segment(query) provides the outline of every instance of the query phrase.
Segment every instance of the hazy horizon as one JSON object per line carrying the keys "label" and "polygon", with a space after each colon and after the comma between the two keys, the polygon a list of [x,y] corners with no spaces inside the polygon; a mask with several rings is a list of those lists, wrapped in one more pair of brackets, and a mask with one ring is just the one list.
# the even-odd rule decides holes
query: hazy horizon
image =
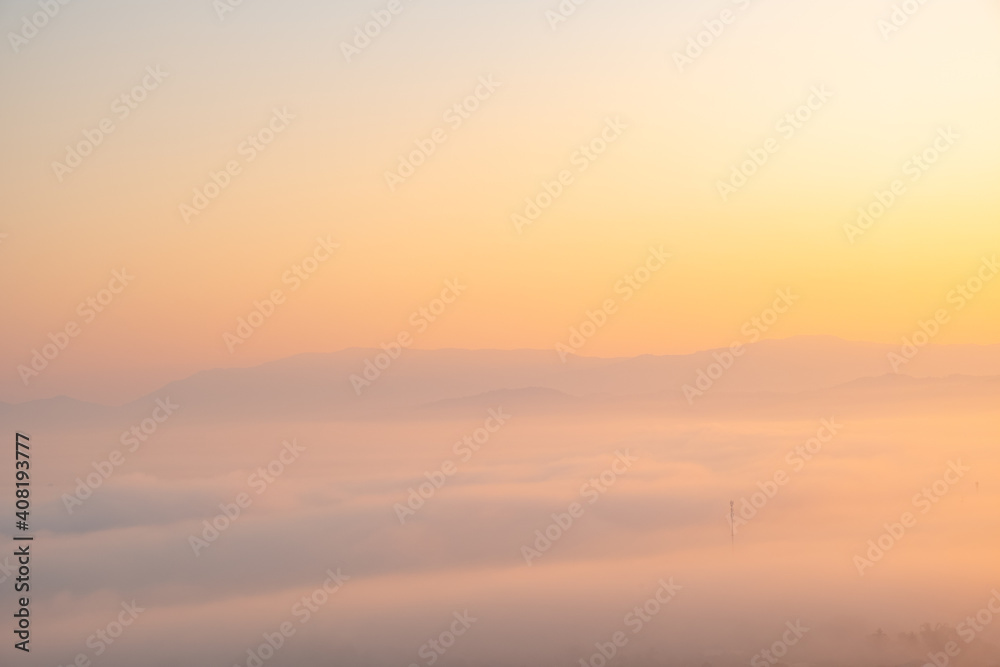
{"label": "hazy horizon", "polygon": [[435,0],[9,0],[0,4],[0,76],[4,98],[0,140],[0,434],[14,445],[1,472],[0,584],[1,667],[1000,667],[1000,198],[1000,4],[995,0]]}
{"label": "hazy horizon", "polygon": [[[120,405],[131,402],[155,392],[170,384],[188,379],[205,372],[258,368],[290,361],[299,357],[340,357],[360,354],[362,358],[372,358],[383,351],[380,347],[354,347],[328,352],[302,352],[289,356],[246,365],[223,366],[202,368],[182,375],[149,378],[133,372],[130,377],[103,378],[105,397],[101,400],[95,400],[94,375],[88,375],[86,388],[75,387],[71,378],[62,389],[52,389],[58,393],[7,403],[11,405],[55,398],[67,397],[108,406]],[[887,361],[884,374],[901,374],[914,377],[945,377],[949,375],[1000,376],[1000,344],[955,343],[948,345],[933,344],[919,348],[922,354],[896,371]],[[877,348],[886,355],[899,350],[900,346],[866,341],[845,340],[834,336],[804,335],[781,339],[766,339],[747,345],[747,348],[790,345],[806,342],[831,342],[836,345]],[[446,348],[430,349],[409,347],[404,354],[421,353],[428,354],[458,352],[539,355],[562,361],[558,351],[526,348],[504,349],[495,348],[485,349]],[[646,358],[697,358],[726,348],[720,347],[685,353],[663,354],[643,354],[632,356],[609,356],[589,355],[577,352],[567,357],[567,361],[621,361]],[[872,378],[882,375],[874,364]],[[0,395],[0,403],[7,402],[4,396]],[[135,389],[139,381],[145,388]],[[954,354],[960,351],[967,354]]]}

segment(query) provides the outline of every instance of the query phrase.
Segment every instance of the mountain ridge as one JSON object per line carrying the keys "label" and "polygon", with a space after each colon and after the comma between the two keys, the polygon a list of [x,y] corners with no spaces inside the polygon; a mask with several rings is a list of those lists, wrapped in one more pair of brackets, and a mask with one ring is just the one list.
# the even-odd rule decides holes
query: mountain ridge
{"label": "mountain ridge", "polygon": [[829,336],[802,336],[783,339],[769,339],[747,345],[742,355],[734,357],[726,347],[685,354],[658,355],[646,354],[630,357],[573,357],[562,363],[554,350],[468,350],[449,348],[434,350],[406,350],[374,377],[356,393],[351,377],[363,378],[367,362],[384,353],[379,349],[352,348],[330,353],[303,353],[246,367],[204,369],[116,407],[60,396],[17,403],[0,403],[0,415],[27,414],[85,418],[89,415],[143,415],[158,398],[171,398],[195,412],[238,418],[256,418],[271,414],[337,417],[382,414],[387,410],[475,401],[476,397],[498,392],[515,392],[530,388],[545,393],[546,401],[599,397],[619,398],[679,395],[685,386],[730,395],[805,394],[828,390],[865,390],[874,383],[882,387],[911,387],[909,380],[930,379],[939,384],[948,378],[981,379],[1000,377],[1000,345],[933,345],[923,349],[902,374],[891,373],[886,355],[898,347],[886,344],[849,341]]}

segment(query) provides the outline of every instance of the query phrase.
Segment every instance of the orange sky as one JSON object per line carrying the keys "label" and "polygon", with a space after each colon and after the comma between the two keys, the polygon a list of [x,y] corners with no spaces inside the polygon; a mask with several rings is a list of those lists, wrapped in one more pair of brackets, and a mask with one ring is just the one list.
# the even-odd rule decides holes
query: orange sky
{"label": "orange sky", "polygon": [[[766,335],[824,334],[893,343],[946,303],[948,293],[1000,249],[995,188],[1000,153],[997,5],[980,0],[927,6],[886,40],[876,27],[892,4],[854,1],[805,6],[787,2],[686,5],[590,3],[553,32],[536,3],[412,5],[348,64],[338,47],[369,14],[356,7],[275,8],[249,2],[219,21],[207,3],[187,2],[156,10],[96,1],[92,10],[69,6],[23,48],[0,59],[7,121],[0,130],[0,179],[5,205],[0,256],[3,307],[0,396],[12,401],[61,393],[65,379],[112,372],[163,379],[209,367],[249,364],[302,352],[379,345],[406,329],[410,314],[435,297],[448,279],[460,279],[469,289],[413,343],[418,347],[551,348],[611,296],[618,281],[643,263],[649,245],[663,246],[673,257],[580,352],[605,355],[682,352],[730,344],[779,288],[793,288],[802,301]],[[999,288],[991,284],[943,330],[937,342],[998,343]],[[41,377],[25,386],[16,369],[73,320],[83,328]],[[259,301],[280,288],[286,300],[254,335],[231,354],[223,338]],[[727,6],[735,13],[724,33],[681,73],[673,57]],[[851,243],[844,228],[898,178],[906,190],[881,218]],[[77,305],[98,293],[122,266],[136,278],[102,313],[85,324]],[[298,290],[282,277],[327,237],[341,246]],[[562,175],[566,180],[553,204],[519,233],[511,219]],[[767,145],[767,162],[724,202],[717,183]],[[392,192],[385,175],[428,140],[435,150]],[[906,163],[931,147],[942,127],[958,136],[925,172]],[[228,185],[196,217],[181,211],[213,178]],[[102,139],[71,171],[52,166],[88,135]],[[0,9],[0,24],[18,25],[24,6]],[[780,123],[812,100],[806,121]],[[831,93],[820,105],[809,97],[821,86]],[[620,128],[606,146],[608,121]],[[580,148],[595,141],[591,159]]]}

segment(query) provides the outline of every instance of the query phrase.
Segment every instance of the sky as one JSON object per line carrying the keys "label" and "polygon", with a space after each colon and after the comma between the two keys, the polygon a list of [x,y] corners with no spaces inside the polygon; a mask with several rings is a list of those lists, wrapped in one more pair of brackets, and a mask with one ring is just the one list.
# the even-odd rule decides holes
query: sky
{"label": "sky", "polygon": [[[996,578],[1000,242],[996,185],[1000,172],[1000,4],[995,0],[362,0],[9,0],[0,4],[0,433],[30,435],[34,647],[24,665],[313,665],[602,667],[601,648],[662,586],[679,592],[607,667],[754,665],[799,623],[811,629],[787,650],[788,664],[921,665],[948,640],[962,641],[958,667],[998,664],[1000,584]],[[478,619],[438,664],[425,650],[464,613]],[[286,620],[298,632],[271,661],[251,655]],[[132,608],[139,619],[99,652],[90,639]],[[988,613],[991,623],[970,641],[958,640],[969,614]],[[303,595],[326,600],[306,621],[295,611]],[[10,587],[14,556],[0,555],[0,584]]]}
{"label": "sky", "polygon": [[[92,0],[68,3],[29,39],[12,38],[39,6],[17,0],[0,8],[7,44],[0,61],[4,88],[0,175],[5,214],[0,226],[1,400],[13,402],[85,390],[120,401],[201,369],[257,364],[301,353],[378,346],[411,329],[410,316],[456,280],[465,291],[412,342],[418,348],[552,349],[610,297],[620,306],[579,354],[608,356],[683,353],[729,345],[782,288],[801,298],[764,336],[828,335],[869,342],[898,342],[949,302],[947,296],[1000,250],[996,198],[1000,49],[995,37],[1000,7],[984,0],[930,3],[889,31],[893,2],[770,0],[702,3],[589,0],[563,18],[555,1],[474,2],[405,0],[386,16],[384,2],[245,1],[236,6],[204,0],[137,3]],[[1000,290],[987,286],[942,328],[935,343],[1000,343],[996,314]],[[26,380],[18,370],[73,321],[81,330],[40,375]],[[225,338],[277,289],[285,299],[249,338],[233,346]],[[652,246],[671,256],[628,301],[614,287],[644,264]],[[122,268],[132,280],[87,322],[83,302],[98,295]],[[284,280],[320,243],[337,246],[305,281]],[[363,48],[344,48],[374,16],[392,18]],[[877,207],[880,195],[889,208],[865,229],[856,228],[859,207]],[[400,162],[431,142],[413,173],[399,178]],[[88,155],[69,168],[67,152],[82,141]],[[192,213],[207,185],[213,197]],[[546,203],[527,221],[531,201]],[[934,164],[912,162],[927,150]]]}

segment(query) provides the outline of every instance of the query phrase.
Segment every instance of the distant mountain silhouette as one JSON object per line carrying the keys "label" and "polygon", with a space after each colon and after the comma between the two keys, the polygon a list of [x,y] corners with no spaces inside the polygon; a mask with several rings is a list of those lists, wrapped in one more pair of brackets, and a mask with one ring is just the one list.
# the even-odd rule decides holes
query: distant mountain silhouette
{"label": "distant mountain silhouette", "polygon": [[[692,409],[681,392],[684,385],[694,386],[700,373],[728,358],[726,350],[710,350],[691,354],[621,358],[573,357],[563,364],[553,350],[407,350],[357,395],[349,378],[363,375],[366,363],[381,351],[355,348],[328,354],[304,354],[247,368],[205,370],[119,407],[108,407],[61,397],[13,405],[0,403],[0,416],[32,421],[76,422],[112,416],[122,419],[143,417],[155,399],[167,397],[181,405],[186,419],[234,420],[383,418],[395,411],[419,410],[429,416],[444,411],[502,403],[519,403],[534,410],[579,409],[600,405],[625,409]],[[780,395],[798,404],[885,401],[896,395],[913,399],[979,394],[996,395],[1000,381],[1000,346],[928,346],[902,371],[913,375],[893,375],[886,356],[899,346],[846,341],[830,337],[802,337],[754,343],[719,376],[694,408],[753,406],[772,402]]]}

